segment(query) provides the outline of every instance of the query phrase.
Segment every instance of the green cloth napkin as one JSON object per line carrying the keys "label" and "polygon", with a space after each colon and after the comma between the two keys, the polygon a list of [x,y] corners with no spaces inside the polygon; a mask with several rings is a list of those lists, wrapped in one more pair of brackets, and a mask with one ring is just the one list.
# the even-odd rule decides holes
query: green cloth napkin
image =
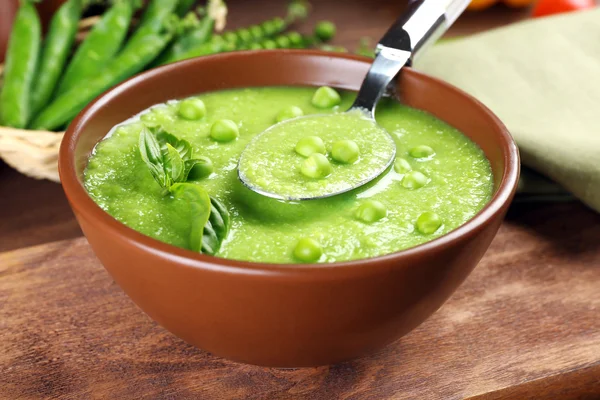
{"label": "green cloth napkin", "polygon": [[454,84],[480,100],[499,116],[506,125],[519,145],[523,163],[557,182],[595,210],[600,212],[600,8],[527,21],[433,46],[414,62],[415,68]]}

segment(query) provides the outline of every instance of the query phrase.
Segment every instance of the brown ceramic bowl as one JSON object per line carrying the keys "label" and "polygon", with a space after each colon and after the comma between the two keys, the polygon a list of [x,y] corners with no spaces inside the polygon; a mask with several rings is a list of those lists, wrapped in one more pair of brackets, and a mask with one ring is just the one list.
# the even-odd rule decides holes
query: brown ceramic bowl
{"label": "brown ceramic bowl", "polygon": [[69,127],[60,151],[60,173],[64,189],[81,227],[97,256],[118,284],[142,310],[167,329],[184,340],[219,356],[247,363],[277,367],[298,367],[330,364],[362,356],[396,340],[419,325],[445,302],[478,263],[498,230],[516,188],[519,171],[519,158],[516,146],[503,124],[478,101],[448,84],[409,69],[403,72],[397,88],[403,102],[431,113],[461,130],[481,147],[491,162],[495,183],[495,193],[491,202],[470,221],[447,235],[409,250],[365,260],[317,265],[249,263],[206,256],[151,239],[123,225],[99,208],[87,194],[81,180],[91,149],[114,125],[155,104],[208,91],[239,87],[282,85],[329,85],[339,88],[357,90],[369,66],[369,60],[361,57],[310,51],[276,51],[238,52],[200,58],[171,65],[146,72],[112,89],[90,104]]}

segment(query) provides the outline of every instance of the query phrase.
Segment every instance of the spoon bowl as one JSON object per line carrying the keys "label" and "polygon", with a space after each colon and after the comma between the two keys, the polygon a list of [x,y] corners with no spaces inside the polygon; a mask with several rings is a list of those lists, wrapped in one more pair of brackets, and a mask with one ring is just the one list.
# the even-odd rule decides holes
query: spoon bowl
{"label": "spoon bowl", "polygon": [[[362,186],[371,181],[389,168],[395,159],[396,149],[395,141],[390,134],[376,123],[371,114],[357,108],[353,107],[344,113],[316,114],[288,119],[272,126],[253,139],[247,146],[241,156],[238,165],[238,177],[244,185],[261,195],[287,201],[313,200],[341,194]],[[310,165],[312,160],[306,148],[298,148],[306,138],[305,131],[311,132],[313,139],[322,146],[318,155],[330,153],[329,157],[324,160],[327,176],[322,179],[304,174],[317,173],[318,165]],[[341,138],[351,139],[358,151],[356,160],[337,160],[332,148]],[[278,147],[274,150],[271,143],[276,143]]]}

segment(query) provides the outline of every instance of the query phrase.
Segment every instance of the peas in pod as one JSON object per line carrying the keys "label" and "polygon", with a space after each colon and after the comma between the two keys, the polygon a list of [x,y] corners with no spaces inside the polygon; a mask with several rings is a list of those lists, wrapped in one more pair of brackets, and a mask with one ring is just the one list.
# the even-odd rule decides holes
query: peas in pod
{"label": "peas in pod", "polygon": [[43,46],[39,64],[31,96],[31,104],[32,114],[37,113],[41,108],[45,106],[52,96],[64,67],[74,42],[77,31],[78,23],[82,13],[82,0],[70,0],[61,6],[52,18],[49,29]]}
{"label": "peas in pod", "polygon": [[120,49],[124,41],[131,22],[134,9],[130,1],[118,1],[110,8],[94,26],[86,38],[77,49],[62,78],[56,92],[56,96],[60,96],[87,79],[94,76],[98,75],[111,59],[113,59]]}

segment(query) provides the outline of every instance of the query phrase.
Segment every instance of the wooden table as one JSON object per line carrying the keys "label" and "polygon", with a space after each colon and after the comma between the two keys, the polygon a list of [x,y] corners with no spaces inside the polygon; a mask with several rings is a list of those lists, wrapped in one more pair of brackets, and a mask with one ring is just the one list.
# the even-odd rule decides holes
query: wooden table
{"label": "wooden table", "polygon": [[[600,216],[578,203],[514,205],[488,253],[469,279],[435,315],[403,339],[368,357],[336,366],[295,370],[266,369],[232,363],[191,347],[159,327],[133,305],[108,276],[89,249],[57,184],[24,178],[0,162],[0,399],[33,399],[42,398],[85,399],[90,398],[207,399],[286,398],[337,399],[600,399]],[[336,2],[331,0],[315,2],[314,13],[307,25],[323,17],[337,22],[340,32],[336,43],[352,48],[361,36],[379,37],[403,5],[384,0]],[[283,11],[282,3],[268,0],[248,2],[230,0],[232,25],[248,24]],[[527,14],[499,8],[484,13],[464,15],[452,33],[469,33],[522,18]]]}

